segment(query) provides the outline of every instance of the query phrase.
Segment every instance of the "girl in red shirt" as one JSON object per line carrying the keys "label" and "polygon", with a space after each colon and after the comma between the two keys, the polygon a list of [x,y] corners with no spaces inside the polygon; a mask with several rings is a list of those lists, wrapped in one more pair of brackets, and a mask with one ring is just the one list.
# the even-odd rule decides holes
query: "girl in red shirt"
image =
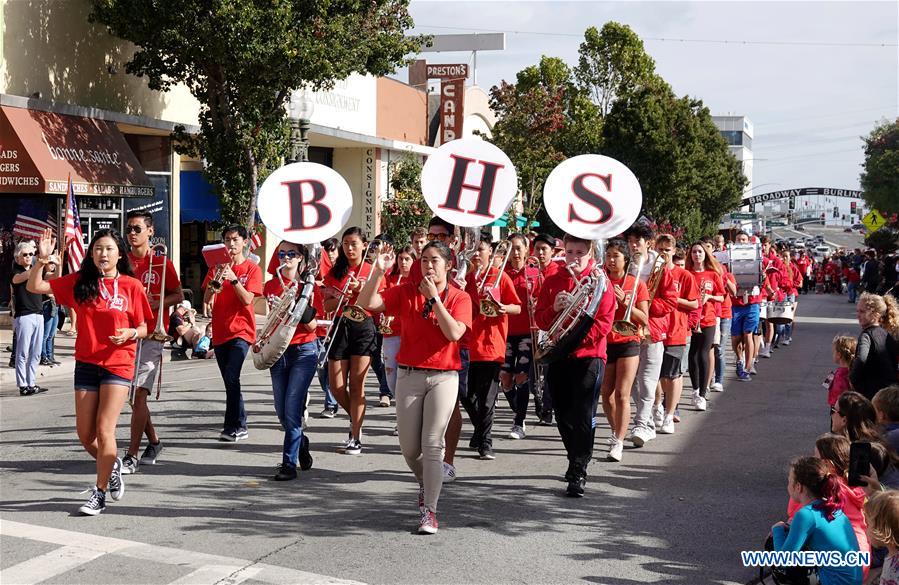
{"label": "girl in red shirt", "polygon": [[388,248],[378,255],[372,275],[361,291],[359,301],[364,308],[374,313],[387,313],[395,315],[404,332],[397,357],[399,372],[396,391],[396,409],[400,446],[404,457],[419,483],[418,501],[420,514],[419,533],[432,534],[438,532],[437,505],[444,478],[443,458],[445,433],[458,402],[461,362],[459,341],[472,324],[472,305],[470,296],[463,291],[448,285],[448,273],[452,266],[452,251],[443,243],[433,240],[423,248],[420,262],[423,276],[420,283],[408,282],[379,293],[377,282],[394,264],[394,253]]}
{"label": "girl in red shirt", "polygon": [[693,405],[700,411],[706,410],[706,399],[709,389],[710,353],[714,340],[718,312],[717,305],[722,302],[725,292],[720,265],[713,255],[709,254],[702,242],[696,242],[691,246],[686,268],[694,278],[699,292],[700,321],[692,333],[688,357],[689,361],[689,372],[693,389]]}
{"label": "girl in red shirt", "polygon": [[[142,283],[133,276],[124,241],[116,230],[102,229],[95,233],[88,247],[87,256],[79,271],[47,282],[43,280],[43,270],[31,270],[27,290],[37,294],[54,294],[58,303],[74,308],[81,324],[75,347],[76,364],[74,378],[76,426],[78,436],[86,451],[96,459],[97,476],[88,501],[78,510],[84,515],[98,515],[104,510],[107,491],[114,501],[119,500],[125,492],[121,474],[121,459],[117,458],[116,424],[135,372],[136,341],[147,334],[146,321],[152,313]],[[41,237],[38,248],[39,263],[47,264],[56,244],[48,228]]]}
{"label": "girl in red shirt", "polygon": [[[385,313],[381,315],[381,323],[379,327],[383,337],[382,349],[384,353],[385,370],[388,386],[392,396],[395,398],[397,374],[397,366],[396,357],[399,350],[401,339],[401,324],[395,315],[389,315]],[[416,260],[416,255],[414,249],[410,244],[396,251],[396,262],[393,268],[385,278],[385,290],[398,286],[403,283],[408,282],[412,266]]]}
{"label": "girl in red shirt", "polygon": [[616,299],[615,321],[623,320],[627,306],[634,303],[629,321],[637,326],[634,335],[618,333],[613,327],[607,338],[607,362],[601,390],[603,410],[612,430],[609,458],[614,461],[621,461],[624,443],[630,419],[630,405],[631,391],[639,365],[643,327],[648,324],[648,294],[645,284],[637,278],[635,290],[635,278],[625,270],[630,259],[629,248],[625,240],[613,239],[606,245],[605,270],[609,280],[608,285],[613,291]]}
{"label": "girl in red shirt", "polygon": [[[309,470],[313,465],[308,436],[304,433],[303,420],[309,387],[316,372],[318,349],[316,332],[317,322],[315,317],[320,306],[320,301],[313,288],[313,295],[287,349],[270,369],[275,410],[284,432],[282,460],[274,477],[276,481],[296,480],[298,464],[301,470]],[[304,246],[288,242],[280,242],[275,255],[280,263],[280,276],[267,281],[262,291],[271,309],[285,291],[284,286],[302,288],[304,273],[308,265],[308,249]]]}
{"label": "girl in red shirt", "polygon": [[[606,355],[606,337],[611,329],[615,307],[615,294],[607,285],[599,302],[592,326],[568,355],[548,365],[546,374],[547,386],[552,394],[553,405],[560,434],[567,451],[569,466],[565,474],[568,495],[572,497],[584,497],[588,463],[592,459],[595,431],[592,424],[605,368]],[[545,279],[538,297],[535,314],[538,327],[548,331],[561,311],[570,305],[577,280],[599,271],[594,258],[593,242],[567,234],[564,239],[566,267]]]}
{"label": "girl in red shirt", "polygon": [[[491,240],[489,236],[481,238],[473,260],[473,271],[468,273],[466,291],[471,296],[473,309],[471,335],[469,346],[468,395],[462,397],[474,427],[471,443],[478,452],[481,459],[494,459],[492,444],[492,431],[497,391],[494,383],[508,354],[507,340],[509,331],[510,317],[521,313],[521,301],[508,274],[488,265],[492,253]],[[494,317],[483,315],[480,311],[481,292],[478,287],[482,281],[487,288],[496,283],[492,298],[498,302],[498,315]],[[517,397],[508,399],[516,411]],[[525,382],[524,397],[525,410],[527,403],[527,385]],[[513,434],[517,428],[513,425]]]}
{"label": "girl in red shirt", "polygon": [[[362,453],[361,431],[366,409],[364,390],[364,381],[373,356],[377,350],[376,327],[370,314],[357,304],[357,297],[365,282],[372,278],[372,265],[366,261],[367,242],[360,227],[351,227],[344,231],[337,259],[324,280],[324,309],[329,312],[337,309],[342,291],[347,298],[341,315],[335,315],[333,340],[328,355],[329,380],[332,394],[340,405],[350,415],[351,427],[346,443],[339,448],[340,452],[351,455],[358,455]],[[376,283],[382,288],[384,283]]]}

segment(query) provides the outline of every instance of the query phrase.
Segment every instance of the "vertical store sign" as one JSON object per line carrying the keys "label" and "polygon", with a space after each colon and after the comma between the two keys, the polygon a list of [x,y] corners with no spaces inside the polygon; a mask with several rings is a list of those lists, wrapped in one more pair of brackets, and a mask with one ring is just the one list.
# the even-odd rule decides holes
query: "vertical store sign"
{"label": "vertical store sign", "polygon": [[440,124],[441,130],[440,145],[462,137],[464,116],[464,100],[465,80],[469,73],[467,64],[439,64],[427,66],[427,78],[441,80],[440,90],[441,94],[440,109]]}
{"label": "vertical store sign", "polygon": [[362,217],[364,225],[364,230],[367,235],[372,238],[376,235],[377,224],[376,219],[376,182],[377,160],[377,148],[368,148],[364,150],[364,155],[362,161],[363,206],[363,212]]}

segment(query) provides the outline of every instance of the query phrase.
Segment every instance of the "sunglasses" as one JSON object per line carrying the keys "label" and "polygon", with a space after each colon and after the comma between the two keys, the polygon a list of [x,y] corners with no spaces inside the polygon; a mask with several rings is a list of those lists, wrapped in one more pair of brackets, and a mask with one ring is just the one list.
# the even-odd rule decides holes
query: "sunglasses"
{"label": "sunglasses", "polygon": [[33,256],[35,255],[35,252],[23,252],[21,255],[24,257]]}
{"label": "sunglasses", "polygon": [[136,225],[127,225],[124,230],[126,234],[134,233],[138,234],[142,232],[143,230],[142,226]]}
{"label": "sunglasses", "polygon": [[283,260],[283,259],[287,258],[292,260],[301,256],[298,252],[294,250],[290,250],[288,251],[279,251],[277,255],[279,259]]}
{"label": "sunglasses", "polygon": [[831,406],[830,409],[830,413],[832,414],[836,413],[845,418],[845,416],[844,414],[839,412],[835,407]]}

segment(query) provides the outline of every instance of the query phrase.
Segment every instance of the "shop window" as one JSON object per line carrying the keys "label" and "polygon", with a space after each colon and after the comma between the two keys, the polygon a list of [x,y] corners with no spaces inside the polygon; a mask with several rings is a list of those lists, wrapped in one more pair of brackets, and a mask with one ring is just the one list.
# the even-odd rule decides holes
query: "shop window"
{"label": "shop window", "polygon": [[141,165],[145,171],[164,172],[171,172],[171,160],[172,150],[170,137],[164,136],[125,134],[125,138]]}

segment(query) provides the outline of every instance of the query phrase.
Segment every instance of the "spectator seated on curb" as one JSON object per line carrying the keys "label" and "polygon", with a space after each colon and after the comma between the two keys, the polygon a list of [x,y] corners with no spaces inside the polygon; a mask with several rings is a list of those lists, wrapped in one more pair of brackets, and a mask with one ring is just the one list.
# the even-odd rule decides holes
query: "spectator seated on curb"
{"label": "spectator seated on curb", "polygon": [[214,350],[211,346],[212,336],[212,326],[210,322],[206,327],[204,335],[199,339],[194,347],[191,357],[197,359],[210,359],[214,358]]}
{"label": "spectator seated on curb", "polygon": [[899,453],[899,384],[895,384],[879,390],[872,400],[875,410],[877,423],[882,427],[883,438],[895,453]]}
{"label": "spectator seated on curb", "polygon": [[171,345],[173,349],[172,358],[173,361],[184,360],[189,359],[187,355],[187,350],[194,348],[202,335],[199,327],[196,322],[196,311],[191,307],[191,303],[185,300],[178,304],[170,317],[169,322],[168,334],[173,338]]}

